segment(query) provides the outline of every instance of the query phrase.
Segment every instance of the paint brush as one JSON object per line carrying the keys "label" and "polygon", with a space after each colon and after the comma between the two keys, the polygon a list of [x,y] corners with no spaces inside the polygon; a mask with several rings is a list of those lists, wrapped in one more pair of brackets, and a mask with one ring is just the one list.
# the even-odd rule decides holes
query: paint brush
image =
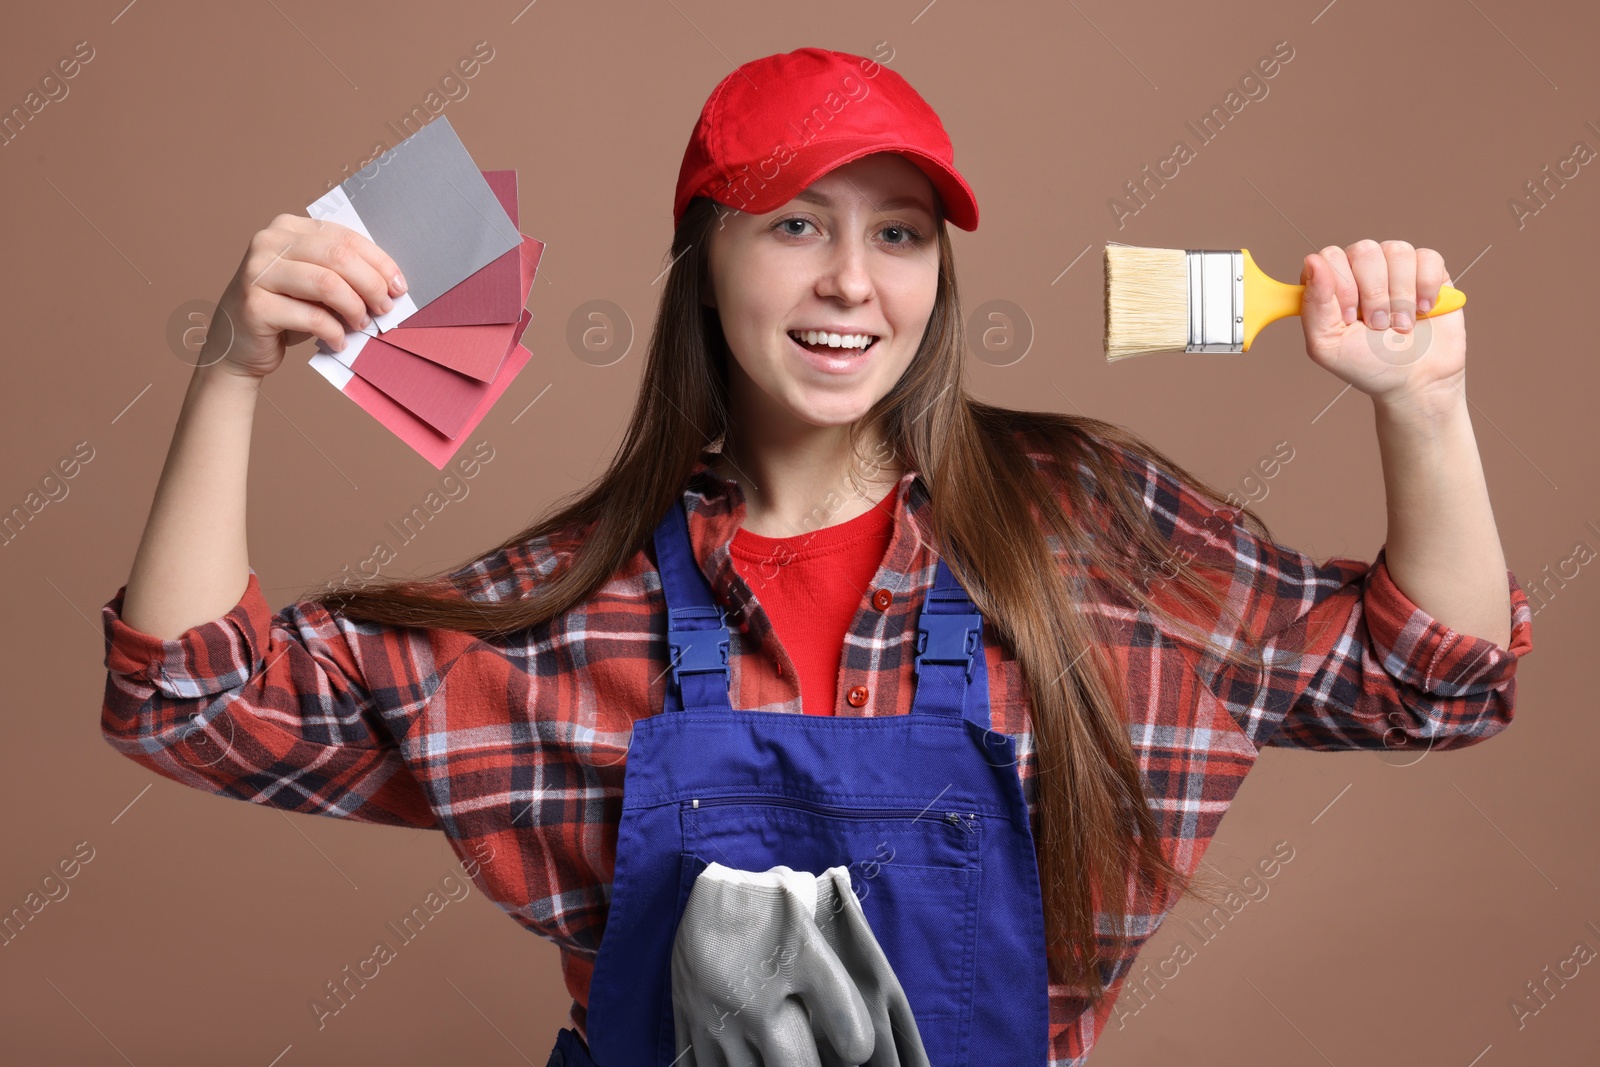
{"label": "paint brush", "polygon": [[[1258,333],[1270,322],[1300,313],[1304,285],[1283,283],[1268,276],[1257,266],[1248,250],[1197,250],[1150,248],[1108,242],[1105,248],[1106,357],[1108,362],[1154,352],[1235,353],[1247,352]],[[1415,316],[1418,320],[1452,312],[1465,305],[1465,293],[1444,284],[1433,309]]]}

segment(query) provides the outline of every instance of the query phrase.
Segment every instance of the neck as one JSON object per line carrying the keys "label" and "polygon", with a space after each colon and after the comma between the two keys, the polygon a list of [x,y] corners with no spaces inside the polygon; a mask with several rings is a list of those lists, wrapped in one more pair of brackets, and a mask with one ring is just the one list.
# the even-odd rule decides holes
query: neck
{"label": "neck", "polygon": [[719,475],[739,484],[747,505],[742,527],[761,536],[786,537],[842,523],[865,513],[894,488],[905,468],[877,435],[866,440],[858,456],[850,450],[846,426],[815,429],[800,440],[783,443],[757,441],[731,430],[713,467]]}

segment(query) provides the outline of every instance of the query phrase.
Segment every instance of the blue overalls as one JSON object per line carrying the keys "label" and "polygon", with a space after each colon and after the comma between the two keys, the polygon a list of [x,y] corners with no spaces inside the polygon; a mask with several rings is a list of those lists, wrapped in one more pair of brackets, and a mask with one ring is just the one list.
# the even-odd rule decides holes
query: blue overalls
{"label": "blue overalls", "polygon": [[627,761],[612,894],[587,1006],[587,1051],[574,1029],[561,1030],[549,1067],[669,1067],[677,1057],[669,968],[676,930],[695,879],[710,861],[758,872],[780,864],[814,873],[845,864],[867,920],[908,997],[932,1067],[962,1067],[975,1063],[1033,1067],[1047,1062],[1048,999],[1042,905],[1032,834],[1015,764],[1015,741],[991,726],[981,615],[942,559],[918,620],[915,697],[910,714],[879,717],[827,717],[735,710],[730,706],[726,619],[693,555],[681,503],[671,508],[653,534],[668,616],[671,671],[662,713],[635,721]]}

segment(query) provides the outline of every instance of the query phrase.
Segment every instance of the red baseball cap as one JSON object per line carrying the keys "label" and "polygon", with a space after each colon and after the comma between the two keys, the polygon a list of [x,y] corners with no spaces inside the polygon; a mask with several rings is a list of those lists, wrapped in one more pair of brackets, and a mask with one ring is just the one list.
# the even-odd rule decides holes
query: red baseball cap
{"label": "red baseball cap", "polygon": [[747,62],[722,79],[707,100],[684,153],[674,203],[674,228],[678,225],[692,196],[705,195],[724,205],[757,215],[777,209],[821,176],[840,165],[877,151],[900,153],[925,173],[939,194],[949,223],[969,232],[977,228],[978,212],[974,194],[953,165],[953,146],[936,113],[899,74],[870,59],[837,51],[808,47]]}

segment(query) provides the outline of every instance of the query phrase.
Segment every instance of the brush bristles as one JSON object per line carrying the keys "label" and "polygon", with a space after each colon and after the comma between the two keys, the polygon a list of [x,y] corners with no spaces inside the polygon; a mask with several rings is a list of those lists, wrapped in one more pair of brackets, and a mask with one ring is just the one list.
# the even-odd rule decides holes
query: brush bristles
{"label": "brush bristles", "polygon": [[1106,295],[1106,323],[1105,346],[1107,361],[1163,351],[1184,351],[1189,344],[1190,318],[1187,255],[1184,249],[1149,248],[1110,243],[1105,247]]}

